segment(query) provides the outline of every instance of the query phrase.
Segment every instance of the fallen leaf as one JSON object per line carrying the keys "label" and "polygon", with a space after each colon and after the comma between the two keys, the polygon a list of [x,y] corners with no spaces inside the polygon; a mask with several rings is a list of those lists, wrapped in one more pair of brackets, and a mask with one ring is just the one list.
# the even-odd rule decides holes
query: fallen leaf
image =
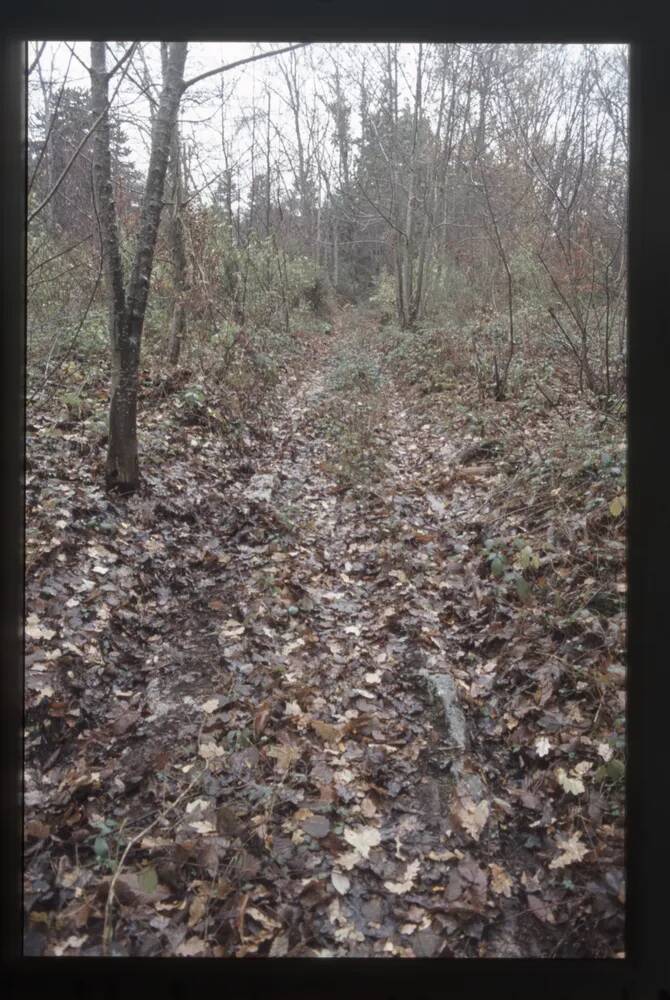
{"label": "fallen leaf", "polygon": [[487,801],[483,800],[477,804],[470,798],[465,796],[454,808],[454,815],[462,827],[473,839],[478,840],[489,816],[489,805]]}
{"label": "fallen leaf", "polygon": [[68,948],[79,949],[84,944],[87,939],[87,935],[79,936],[71,935],[63,944],[54,945],[53,949],[55,956],[61,956]]}
{"label": "fallen leaf", "polygon": [[196,799],[187,804],[185,810],[188,815],[201,810],[208,808],[209,804],[208,800],[201,798],[200,799]]}
{"label": "fallen leaf", "polygon": [[324,741],[336,743],[342,739],[343,732],[342,728],[319,720],[312,720],[310,724],[313,729]]}
{"label": "fallen leaf", "polygon": [[348,852],[341,855],[336,858],[337,863],[346,870],[349,871],[363,859],[363,855],[356,850]]}
{"label": "fallen leaf", "polygon": [[315,815],[304,820],[301,825],[304,832],[310,836],[319,839],[327,836],[330,831],[330,823],[325,816]]}
{"label": "fallen leaf", "polygon": [[216,827],[211,821],[194,821],[190,824],[199,834],[211,834],[217,832]]}
{"label": "fallen leaf", "polygon": [[527,899],[529,910],[540,922],[548,924],[555,924],[555,919],[553,913],[547,904],[538,896],[531,894],[527,894]]}
{"label": "fallen leaf", "polygon": [[331,882],[338,893],[342,895],[348,891],[350,887],[350,881],[348,877],[337,871],[333,871],[331,874]]}
{"label": "fallen leaf", "polygon": [[48,640],[54,637],[56,633],[54,630],[40,626],[35,617],[35,622],[30,624],[25,624],[25,635],[32,639],[37,640],[43,639]]}
{"label": "fallen leaf", "polygon": [[381,836],[379,831],[371,827],[360,827],[356,829],[350,828],[345,828],[343,834],[345,841],[351,845],[362,857],[367,858],[369,854],[370,849],[380,844],[381,840]]}
{"label": "fallen leaf", "polygon": [[442,849],[435,851],[430,851],[426,856],[429,860],[438,861],[445,861],[453,859],[458,856],[453,851],[446,849]]}
{"label": "fallen leaf", "polygon": [[286,773],[293,762],[299,758],[300,752],[297,747],[284,744],[280,744],[276,746],[268,748],[267,752],[268,756],[274,757],[276,761],[278,771],[282,773]]}
{"label": "fallen leaf", "polygon": [[36,819],[25,822],[24,831],[26,837],[39,840],[44,839],[50,835],[50,827],[46,824]]}
{"label": "fallen leaf", "polygon": [[367,795],[362,801],[360,805],[360,809],[365,818],[369,819],[376,815],[377,811],[375,804]]}
{"label": "fallen leaf", "polygon": [[247,907],[246,916],[250,917],[255,920],[267,929],[275,930],[281,926],[279,922],[266,914],[257,907],[251,905]]}
{"label": "fallen leaf", "polygon": [[271,713],[270,703],[265,700],[259,707],[254,718],[253,729],[255,738],[257,738],[262,734],[266,727]]}
{"label": "fallen leaf", "polygon": [[539,757],[545,757],[549,752],[551,748],[551,745],[549,741],[546,737],[541,737],[536,740],[535,745],[536,752]]}
{"label": "fallen leaf", "polygon": [[206,949],[206,943],[200,939],[195,937],[192,937],[187,941],[182,942],[176,949],[176,954],[182,957],[194,957],[202,954]]}
{"label": "fallen leaf", "polygon": [[625,507],[626,501],[625,495],[621,495],[614,498],[609,505],[609,511],[613,517],[618,517],[622,512]]}
{"label": "fallen leaf", "polygon": [[157,872],[151,865],[139,871],[137,877],[138,885],[142,891],[148,894],[154,894],[158,888],[159,882]]}
{"label": "fallen leaf", "polygon": [[202,710],[203,711],[208,714],[211,714],[217,710],[219,706],[219,699],[217,698],[210,699],[201,706]]}
{"label": "fallen leaf", "polygon": [[570,864],[581,861],[588,852],[589,848],[580,842],[581,834],[579,831],[568,837],[557,837],[557,844],[562,853],[557,856],[549,865],[549,869],[556,869],[565,867]]}
{"label": "fallen leaf", "polygon": [[385,881],[384,886],[388,891],[394,894],[402,894],[407,892],[412,888],[420,863],[418,859],[408,864],[403,881],[397,882]]}
{"label": "fallen leaf", "polygon": [[512,880],[502,867],[494,863],[490,863],[489,868],[491,871],[491,878],[490,885],[493,892],[509,898],[511,895]]}
{"label": "fallen leaf", "polygon": [[556,769],[556,775],[559,785],[566,791],[573,795],[577,795],[585,791],[585,787],[583,782],[580,777],[572,777],[568,776],[563,768]]}
{"label": "fallen leaf", "polygon": [[189,907],[188,926],[192,928],[203,918],[207,910],[207,897],[203,894],[199,894],[194,897]]}
{"label": "fallen leaf", "polygon": [[281,933],[273,940],[269,952],[269,957],[283,957],[287,955],[289,944],[289,936],[285,933]]}
{"label": "fallen leaf", "polygon": [[133,711],[128,711],[120,716],[112,723],[111,728],[112,733],[116,736],[121,736],[128,732],[137,722],[139,720],[140,716],[139,712]]}

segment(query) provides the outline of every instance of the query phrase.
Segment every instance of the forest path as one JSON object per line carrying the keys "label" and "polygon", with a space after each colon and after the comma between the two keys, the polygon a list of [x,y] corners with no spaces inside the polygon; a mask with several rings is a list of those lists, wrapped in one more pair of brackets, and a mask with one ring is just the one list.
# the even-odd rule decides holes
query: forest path
{"label": "forest path", "polygon": [[[124,500],[107,499],[85,454],[63,475],[51,461],[48,437],[36,458],[46,473],[35,479],[35,533],[46,539],[30,568],[26,784],[29,827],[25,903],[31,917],[27,949],[33,954],[206,955],[530,957],[552,955],[578,926],[567,907],[560,925],[542,894],[535,827],[552,825],[556,799],[536,794],[543,775],[527,778],[518,754],[536,735],[518,722],[553,694],[556,671],[540,660],[538,698],[531,704],[523,650],[499,671],[494,652],[531,627],[538,642],[550,642],[540,617],[520,626],[518,606],[505,605],[490,578],[482,579],[482,549],[477,516],[497,474],[495,464],[462,467],[448,421],[429,420],[395,384],[368,321],[337,325],[333,337],[301,374],[289,375],[270,419],[245,441],[241,461],[224,438],[175,421],[169,399],[145,417],[145,434],[152,434],[142,493]],[[61,509],[65,492],[72,528],[52,537],[53,511]],[[546,725],[582,725],[572,708],[571,719]]]}
{"label": "forest path", "polygon": [[[523,953],[491,900],[507,888],[505,863],[497,843],[499,806],[490,803],[476,764],[445,727],[443,709],[419,674],[450,675],[450,657],[463,658],[454,606],[469,600],[478,583],[453,556],[460,550],[446,501],[426,487],[452,462],[455,446],[429,424],[418,423],[357,330],[338,339],[320,367],[289,400],[280,431],[281,447],[249,480],[243,496],[281,532],[271,542],[240,553],[247,567],[236,595],[237,615],[223,628],[225,657],[247,684],[260,687],[251,737],[256,745],[237,752],[255,777],[274,764],[270,816],[259,809],[251,822],[259,824],[265,879],[276,864],[271,890],[258,892],[269,917],[293,903],[292,926],[280,928],[270,954],[299,954],[306,945],[320,956],[515,956]],[[254,953],[271,928],[268,924],[248,943],[237,944],[235,954]],[[243,792],[235,805],[236,817],[250,808]],[[497,880],[487,895],[491,872]]]}

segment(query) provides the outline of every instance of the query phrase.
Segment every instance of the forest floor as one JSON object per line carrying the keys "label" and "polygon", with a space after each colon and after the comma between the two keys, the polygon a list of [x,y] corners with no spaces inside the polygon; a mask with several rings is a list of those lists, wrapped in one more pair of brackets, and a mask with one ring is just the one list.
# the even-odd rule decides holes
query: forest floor
{"label": "forest floor", "polygon": [[[25,866],[26,953],[47,955],[441,957],[611,957],[623,955],[624,539],[614,477],[585,458],[580,437],[558,466],[550,459],[567,433],[554,410],[525,416],[517,403],[478,403],[454,390],[428,396],[398,384],[369,316],[338,323],[298,374],[286,375],[273,404],[235,439],[183,415],[163,382],[145,382],[141,419],[142,488],[132,498],[108,497],[103,489],[104,448],[81,420],[64,421],[46,411],[29,418],[27,490]],[[447,716],[427,675],[450,677],[466,732]],[[106,398],[103,383],[90,391],[102,413]]]}

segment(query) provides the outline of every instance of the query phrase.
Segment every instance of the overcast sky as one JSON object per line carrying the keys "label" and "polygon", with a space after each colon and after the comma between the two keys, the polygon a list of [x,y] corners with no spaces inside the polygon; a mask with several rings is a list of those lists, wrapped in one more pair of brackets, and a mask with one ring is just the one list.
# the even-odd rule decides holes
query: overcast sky
{"label": "overcast sky", "polygon": [[[180,115],[183,139],[195,149],[192,167],[198,185],[209,179],[223,167],[221,131],[223,126],[228,141],[233,140],[234,154],[241,159],[243,175],[249,172],[248,153],[251,131],[240,127],[241,120],[250,118],[254,106],[264,113],[267,106],[265,92],[266,83],[273,91],[271,111],[273,142],[281,144],[291,126],[290,114],[277,93],[282,90],[278,76],[277,58],[272,57],[212,77],[188,90],[182,102]],[[85,67],[90,61],[90,42],[54,42],[47,43],[38,68],[32,73],[29,83],[29,118],[34,122],[34,113],[43,109],[42,77],[57,92],[65,79],[68,86],[89,90],[90,78]],[[133,160],[140,170],[146,169],[148,161],[148,142],[150,125],[149,104],[134,82],[143,71],[141,58],[133,57],[132,80],[128,78],[121,86],[118,105],[124,130],[128,138]],[[289,39],[284,43],[234,42],[190,42],[186,67],[186,78],[192,78],[207,70],[232,63],[263,51],[282,47],[293,42]],[[147,42],[143,48],[153,80],[161,81],[159,42]],[[301,95],[306,104],[312,103],[319,70],[305,73]],[[325,51],[344,47],[335,43],[310,47],[310,58],[318,64],[326,58]],[[30,41],[28,56],[30,64],[40,43]],[[120,54],[129,43],[111,43]],[[222,124],[221,87],[225,95],[223,125]],[[261,135],[257,135],[257,142],[265,141],[264,126]],[[363,46],[346,45],[350,53]]]}
{"label": "overcast sky", "polygon": [[[294,122],[282,96],[287,92],[279,73],[279,60],[288,60],[286,55],[265,59],[208,79],[188,90],[181,104],[181,131],[186,147],[191,150],[190,162],[193,179],[198,188],[210,181],[223,169],[222,130],[232,147],[233,157],[240,167],[240,176],[248,182],[251,174],[252,108],[258,109],[256,171],[262,171],[266,133],[263,117],[267,108],[267,88],[271,91],[271,138],[274,162],[282,162],[288,185]],[[300,95],[304,105],[304,128],[315,108],[313,143],[318,143],[326,160],[333,155],[333,145],[329,139],[330,119],[317,95],[329,99],[328,82],[336,57],[342,73],[342,87],[354,105],[358,95],[351,92],[352,80],[357,78],[360,66],[369,63],[373,50],[370,42],[315,44],[300,52]],[[86,67],[90,60],[90,42],[49,42],[29,80],[29,121],[35,122],[34,113],[44,108],[43,88],[51,86],[56,95],[62,83],[88,91],[91,82]],[[133,56],[130,72],[122,84],[116,105],[135,165],[142,171],[147,167],[150,131],[149,101],[140,91],[144,67],[139,53]],[[185,74],[187,79],[219,66],[229,64],[260,52],[284,47],[291,39],[283,43],[235,42],[190,42]],[[419,46],[409,43],[401,45],[400,104],[411,95],[414,60]],[[141,47],[152,78],[160,83],[160,42],[147,42]],[[33,60],[40,43],[28,42],[28,63]],[[122,54],[129,42],[109,43],[115,53]],[[567,59],[577,54],[581,46],[565,46]],[[356,135],[356,115],[351,123]]]}

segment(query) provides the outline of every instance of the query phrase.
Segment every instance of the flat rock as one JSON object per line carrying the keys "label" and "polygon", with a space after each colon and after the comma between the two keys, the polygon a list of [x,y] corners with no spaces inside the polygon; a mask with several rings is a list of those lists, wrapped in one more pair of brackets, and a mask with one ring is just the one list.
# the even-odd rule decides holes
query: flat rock
{"label": "flat rock", "polygon": [[438,704],[442,709],[448,742],[464,749],[466,748],[466,725],[464,716],[459,704],[456,686],[450,674],[444,673],[435,673],[422,668],[418,673],[423,679],[433,702]]}
{"label": "flat rock", "polygon": [[270,501],[275,484],[276,476],[272,474],[254,474],[250,480],[244,492],[244,496],[249,499],[259,501]]}

